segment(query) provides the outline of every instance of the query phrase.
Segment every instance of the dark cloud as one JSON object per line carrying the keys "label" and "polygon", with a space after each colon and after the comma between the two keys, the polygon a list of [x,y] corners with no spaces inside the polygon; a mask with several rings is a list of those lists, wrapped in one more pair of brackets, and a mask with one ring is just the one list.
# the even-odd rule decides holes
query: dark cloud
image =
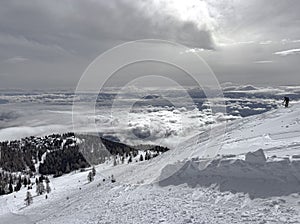
{"label": "dark cloud", "polygon": [[[157,1],[151,0],[84,0],[28,0],[24,1],[12,0],[1,0],[0,5],[0,87],[52,88],[65,86],[74,87],[86,67],[95,57],[114,46],[127,41],[152,38],[175,41],[193,48],[200,48],[214,50],[207,52],[200,52],[217,72],[218,78],[226,81],[243,80],[259,82],[259,75],[249,75],[257,72],[263,80],[267,80],[270,75],[278,77],[285,68],[294,81],[299,66],[295,59],[300,54],[295,54],[279,59],[280,55],[273,54],[277,52],[283,52],[300,47],[300,19],[300,2],[291,0],[257,0],[249,1],[229,0],[221,1],[215,0],[182,2],[174,0]],[[282,68],[279,75],[277,67]],[[254,43],[247,46],[246,42]]]}
{"label": "dark cloud", "polygon": [[[72,1],[68,0],[48,0],[44,1],[32,0],[25,1],[5,0],[1,2],[0,13],[0,29],[2,38],[1,45],[17,44],[21,47],[36,50],[40,47],[42,52],[44,48],[52,47],[55,54],[73,54],[83,56],[90,56],[102,50],[106,47],[110,47],[114,44],[120,42],[146,38],[159,38],[177,41],[194,47],[207,48],[213,48],[213,43],[209,30],[200,29],[192,22],[184,22],[173,16],[156,13],[156,21],[149,17],[145,7],[141,8],[134,1],[118,0],[106,1],[102,0],[98,1],[89,0],[85,1],[76,0]],[[5,39],[12,39],[4,43]]]}
{"label": "dark cloud", "polygon": [[[212,49],[214,45],[210,31],[204,27],[200,29],[195,23],[188,21],[182,21],[174,16],[160,13],[160,9],[154,10],[141,2],[124,0],[99,1],[89,0],[85,1],[77,0],[48,0],[44,1],[34,0],[21,1],[15,0],[3,0],[0,4],[0,62],[2,67],[0,73],[6,73],[11,75],[11,80],[8,84],[18,87],[30,83],[35,87],[47,85],[65,86],[74,85],[85,68],[91,60],[106,50],[118,44],[128,41],[147,38],[154,38],[171,40],[194,47]],[[19,66],[16,59],[14,66],[5,63],[14,58],[25,58],[29,60]],[[1,87],[8,87],[6,83],[1,82]],[[154,12],[156,20],[152,18]],[[151,14],[146,10],[152,10]],[[47,79],[51,81],[44,83]]]}

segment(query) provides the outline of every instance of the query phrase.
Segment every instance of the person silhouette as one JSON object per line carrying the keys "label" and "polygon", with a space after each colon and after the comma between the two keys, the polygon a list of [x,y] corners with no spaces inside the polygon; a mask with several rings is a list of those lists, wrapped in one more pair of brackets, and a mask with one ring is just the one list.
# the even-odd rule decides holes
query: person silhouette
{"label": "person silhouette", "polygon": [[285,106],[287,108],[289,104],[290,99],[288,98],[290,97],[284,97],[284,99],[283,103]]}

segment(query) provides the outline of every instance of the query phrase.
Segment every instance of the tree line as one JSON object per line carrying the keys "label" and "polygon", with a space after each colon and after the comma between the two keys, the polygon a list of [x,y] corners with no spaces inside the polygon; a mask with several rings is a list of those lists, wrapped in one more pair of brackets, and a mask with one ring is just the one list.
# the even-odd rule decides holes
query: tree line
{"label": "tree line", "polygon": [[131,163],[149,160],[169,150],[168,148],[160,146],[148,145],[144,145],[132,146],[118,142],[106,139],[97,135],[83,134],[77,134],[71,132],[62,134],[54,134],[42,137],[31,136],[17,140],[0,142],[0,195],[9,193],[19,190],[23,186],[27,187],[30,183],[30,177],[37,174],[46,175],[51,175],[57,177],[75,170],[84,169],[93,165],[103,163],[109,160],[113,160],[114,165]]}

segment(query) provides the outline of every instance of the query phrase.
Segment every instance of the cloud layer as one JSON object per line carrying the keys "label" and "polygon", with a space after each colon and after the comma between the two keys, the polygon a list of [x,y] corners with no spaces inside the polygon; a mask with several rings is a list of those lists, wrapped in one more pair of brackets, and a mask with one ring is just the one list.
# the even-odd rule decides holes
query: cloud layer
{"label": "cloud layer", "polygon": [[[227,0],[223,1],[211,0],[202,1],[194,0],[187,1],[167,0],[162,1],[150,0],[143,1],[129,0],[113,0],[109,1],[99,0],[47,0],[43,1],[35,0],[20,1],[16,0],[3,0],[0,4],[0,88],[43,88],[74,87],[84,70],[95,57],[118,44],[139,39],[150,38],[164,39],[181,43],[196,49],[205,49],[200,53],[216,73],[217,77],[222,81],[232,81],[263,82],[271,79],[274,83],[281,84],[280,76],[284,72],[294,82],[299,66],[296,59],[297,55],[295,50],[300,48],[299,38],[300,34],[300,2],[291,0],[255,0],[251,1]],[[278,57],[285,54],[292,55],[283,59]]]}

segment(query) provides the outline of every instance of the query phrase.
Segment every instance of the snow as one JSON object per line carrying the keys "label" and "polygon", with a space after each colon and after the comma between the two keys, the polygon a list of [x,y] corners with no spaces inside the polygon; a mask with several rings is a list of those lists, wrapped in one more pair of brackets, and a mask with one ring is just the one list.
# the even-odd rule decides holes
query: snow
{"label": "snow", "polygon": [[[248,194],[252,198],[265,198],[275,196],[280,196],[289,195],[293,193],[298,193],[300,189],[300,160],[293,160],[291,161],[287,158],[276,159],[275,161],[271,159],[266,161],[252,156],[250,160],[246,160],[234,158],[217,158],[207,162],[207,160],[199,159],[189,160],[182,163],[181,169],[171,176],[160,181],[158,185],[163,186],[186,184],[191,187],[196,187],[197,185],[207,187],[213,184],[217,184],[220,191],[241,192]],[[263,152],[260,150],[253,154],[259,154],[261,158],[265,158]]]}
{"label": "snow", "polygon": [[[89,171],[83,172],[71,173],[58,178],[50,178],[52,191],[45,200],[45,195],[36,196],[35,187],[30,191],[34,197],[32,205],[25,207],[24,200],[27,190],[23,188],[20,192],[0,197],[0,223],[31,223],[46,224],[63,223],[67,224],[86,223],[94,224],[103,223],[300,223],[300,118],[300,104],[295,104],[288,108],[282,108],[262,114],[229,122],[225,134],[221,129],[219,124],[199,130],[200,134],[179,145],[178,147],[148,161],[114,166],[110,163],[102,164],[96,167],[97,172],[94,182],[87,183],[87,175]],[[112,184],[109,178],[113,174],[118,182]]]}
{"label": "snow", "polygon": [[[55,194],[49,196],[47,200],[42,196],[34,198],[34,204],[15,213],[4,216],[11,224],[20,223],[54,224],[63,223],[70,223],[74,224],[89,223],[269,223],[282,223],[282,220],[286,220],[286,223],[296,223],[300,216],[296,209],[300,196],[298,193],[285,198],[272,198],[264,200],[257,199],[251,200],[248,196],[239,193],[235,194],[228,192],[220,192],[212,186],[207,188],[191,188],[186,185],[163,187],[147,185],[138,186],[106,182],[97,179],[92,184],[81,183],[82,190],[81,194],[72,184],[69,194],[57,189]],[[67,180],[72,180],[72,177],[68,177]],[[59,185],[59,182],[64,180],[60,180],[55,184]],[[17,222],[22,220],[19,218],[23,216],[22,222]],[[101,186],[97,187],[100,182]]]}

